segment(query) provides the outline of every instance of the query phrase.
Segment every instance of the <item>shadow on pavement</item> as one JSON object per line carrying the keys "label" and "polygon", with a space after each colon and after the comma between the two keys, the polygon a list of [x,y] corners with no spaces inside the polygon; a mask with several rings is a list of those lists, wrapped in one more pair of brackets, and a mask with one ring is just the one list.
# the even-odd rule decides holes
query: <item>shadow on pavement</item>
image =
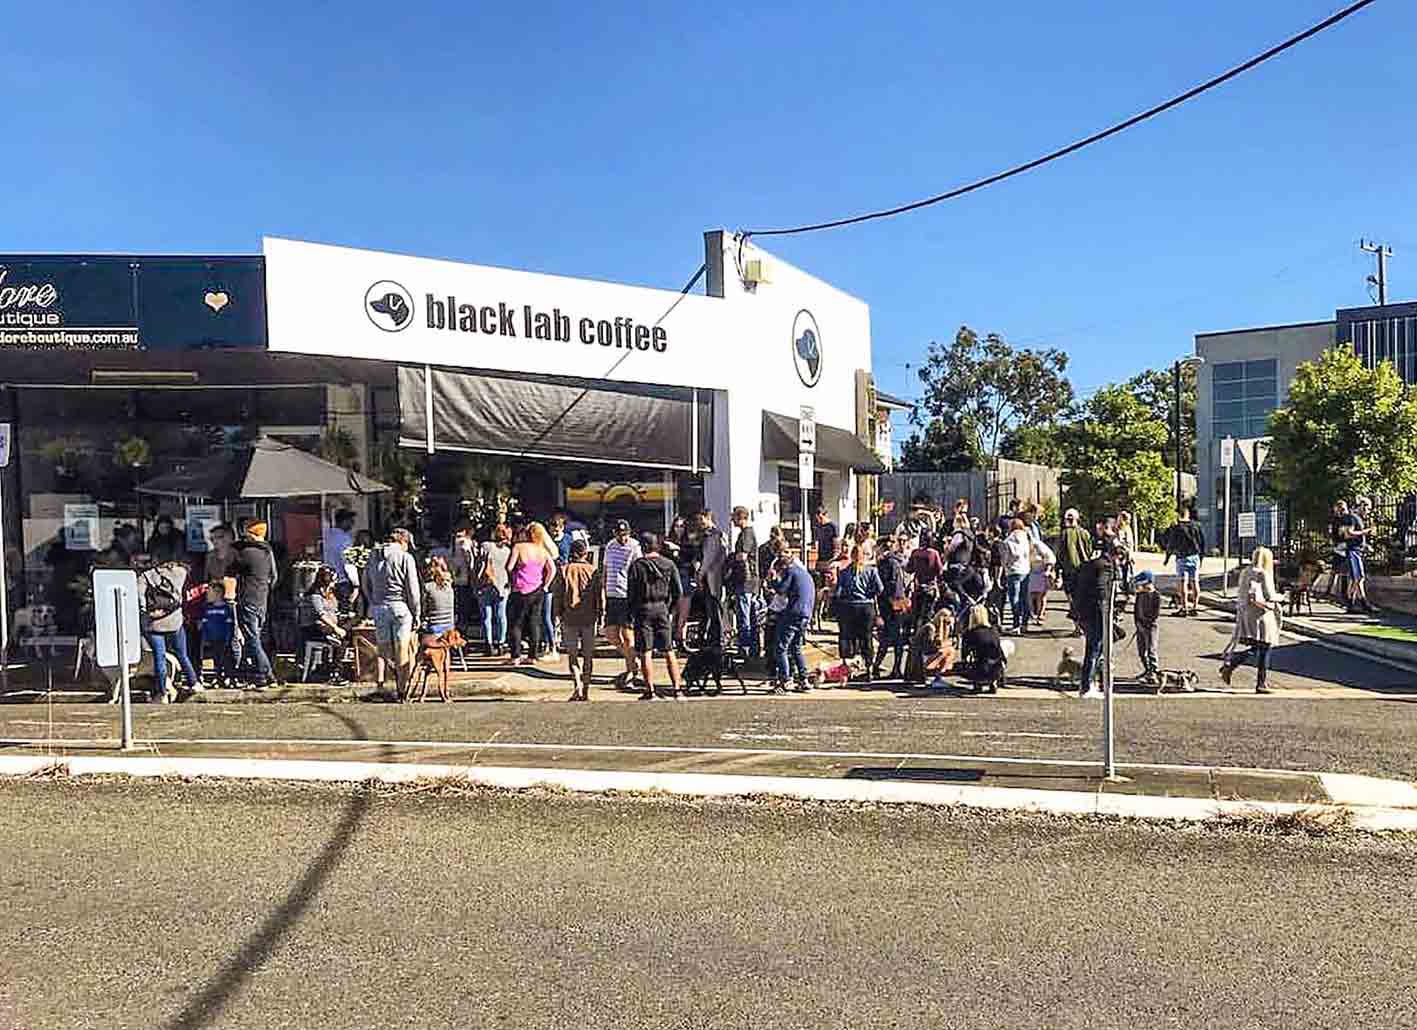
{"label": "shadow on pavement", "polygon": [[1270,651],[1270,668],[1272,672],[1301,676],[1309,679],[1325,681],[1336,685],[1382,693],[1411,693],[1413,689],[1412,677],[1398,670],[1375,661],[1356,660],[1353,656],[1337,653],[1312,642],[1279,645]]}
{"label": "shadow on pavement", "polygon": [[[344,857],[360,825],[367,816],[375,796],[372,786],[365,784],[359,789],[346,808],[334,833],[279,905],[202,989],[166,1026],[173,1030],[196,1030],[217,1025],[225,1008],[245,984],[275,952],[283,940],[299,922]],[[321,709],[344,724],[356,740],[368,740],[368,734],[357,721],[322,705]],[[394,749],[385,744],[383,758],[392,758]]]}

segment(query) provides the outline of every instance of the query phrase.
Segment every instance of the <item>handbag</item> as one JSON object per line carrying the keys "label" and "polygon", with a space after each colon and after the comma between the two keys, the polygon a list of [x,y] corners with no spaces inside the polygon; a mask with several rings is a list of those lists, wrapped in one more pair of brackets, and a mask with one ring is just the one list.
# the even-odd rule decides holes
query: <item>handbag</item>
{"label": "handbag", "polygon": [[1252,579],[1248,586],[1248,603],[1253,607],[1260,609],[1264,609],[1268,608],[1262,584],[1258,581]]}

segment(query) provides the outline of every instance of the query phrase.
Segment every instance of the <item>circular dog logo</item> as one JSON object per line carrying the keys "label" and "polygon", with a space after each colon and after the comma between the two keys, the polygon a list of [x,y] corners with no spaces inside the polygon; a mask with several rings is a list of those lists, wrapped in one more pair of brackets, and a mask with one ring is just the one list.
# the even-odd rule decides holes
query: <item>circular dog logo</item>
{"label": "circular dog logo", "polygon": [[820,381],[822,361],[821,340],[820,331],[813,315],[808,310],[804,309],[798,312],[794,320],[792,332],[792,352],[795,367],[800,380],[808,388],[814,387]]}
{"label": "circular dog logo", "polygon": [[387,332],[399,332],[412,323],[414,313],[412,296],[402,284],[389,280],[383,280],[373,283],[365,293],[365,313],[377,328]]}

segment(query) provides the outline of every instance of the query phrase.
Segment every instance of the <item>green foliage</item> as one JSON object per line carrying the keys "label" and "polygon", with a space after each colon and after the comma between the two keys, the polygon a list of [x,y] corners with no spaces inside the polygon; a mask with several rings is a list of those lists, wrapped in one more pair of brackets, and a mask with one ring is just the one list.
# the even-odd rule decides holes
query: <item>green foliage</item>
{"label": "green foliage", "polygon": [[896,466],[899,471],[920,472],[950,472],[969,471],[984,466],[984,458],[977,447],[977,434],[964,430],[959,419],[949,420],[934,418],[902,442],[900,459]]}
{"label": "green foliage", "polygon": [[480,540],[494,526],[519,511],[519,504],[514,492],[514,480],[510,463],[493,458],[470,455],[463,458],[458,474],[458,489],[462,519],[471,525],[475,536]]}
{"label": "green foliage", "polygon": [[141,437],[135,436],[129,436],[118,441],[114,453],[114,463],[120,467],[135,469],[149,465],[152,460],[152,448],[148,441]]}
{"label": "green foliage", "polygon": [[1035,350],[1013,347],[996,333],[981,339],[973,329],[963,325],[950,345],[931,342],[919,374],[923,387],[921,400],[912,418],[916,425],[927,429],[937,420],[948,426],[956,426],[973,438],[964,453],[997,456],[1001,440],[1008,431],[1023,427],[1048,425],[1072,407],[1073,390],[1065,375],[1068,357],[1057,349]]}
{"label": "green foliage", "polygon": [[[1176,409],[1174,369],[1167,369],[1143,371],[1129,380],[1124,386],[1151,412],[1153,417],[1164,424],[1167,433],[1163,453],[1164,462],[1174,468],[1176,449],[1175,426]],[[1181,372],[1181,462],[1183,471],[1194,473],[1196,469],[1195,447],[1196,427],[1197,367],[1182,365]]]}
{"label": "green foliage", "polygon": [[397,520],[412,524],[422,512],[424,484],[424,456],[421,452],[399,447],[396,443],[388,442],[376,454],[377,466],[375,477],[391,487],[391,492],[387,496]]}
{"label": "green foliage", "polygon": [[1005,458],[1057,468],[1064,464],[1064,450],[1060,440],[1061,425],[1055,424],[1021,426],[1009,431],[1000,444],[1000,455]]}
{"label": "green foliage", "polygon": [[1166,438],[1166,428],[1125,385],[1103,387],[1087,402],[1080,416],[1058,432],[1064,455],[1066,469],[1061,478],[1071,505],[1077,507],[1088,519],[1130,510],[1140,524],[1154,526],[1170,519],[1172,475],[1159,455]]}
{"label": "green foliage", "polygon": [[1269,429],[1273,441],[1265,471],[1273,493],[1289,501],[1295,514],[1321,520],[1337,499],[1362,494],[1395,497],[1417,490],[1417,401],[1409,395],[1392,364],[1385,362],[1372,369],[1365,368],[1349,345],[1328,350],[1317,362],[1301,363],[1292,381],[1286,406],[1270,414]]}
{"label": "green foliage", "polygon": [[1040,515],[1041,530],[1045,537],[1055,537],[1061,532],[1061,516],[1059,500],[1054,495],[1044,499]]}

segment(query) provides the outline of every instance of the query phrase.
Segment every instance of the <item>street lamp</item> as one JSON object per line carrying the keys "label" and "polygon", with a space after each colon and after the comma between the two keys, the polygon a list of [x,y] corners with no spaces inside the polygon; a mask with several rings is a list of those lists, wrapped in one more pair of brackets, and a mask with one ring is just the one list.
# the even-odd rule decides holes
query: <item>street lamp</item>
{"label": "street lamp", "polygon": [[1174,397],[1175,471],[1175,501],[1177,518],[1179,518],[1182,505],[1182,461],[1181,374],[1182,368],[1197,368],[1204,363],[1204,358],[1198,355],[1192,355],[1175,362],[1173,366]]}

